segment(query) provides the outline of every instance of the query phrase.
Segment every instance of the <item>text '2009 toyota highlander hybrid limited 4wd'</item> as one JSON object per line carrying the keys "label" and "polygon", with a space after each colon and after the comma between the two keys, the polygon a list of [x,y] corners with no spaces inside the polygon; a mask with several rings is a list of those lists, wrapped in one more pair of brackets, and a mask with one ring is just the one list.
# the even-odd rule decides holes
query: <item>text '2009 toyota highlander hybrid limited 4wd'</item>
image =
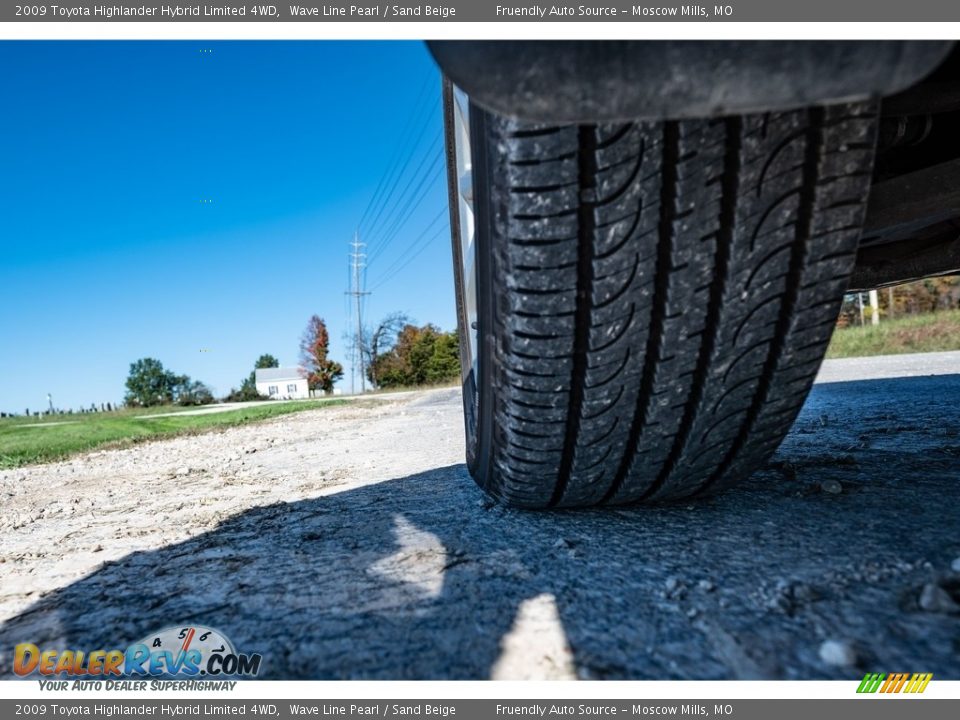
{"label": "text '2009 toyota highlander hybrid limited 4wd'", "polygon": [[481,486],[505,503],[536,508],[679,499],[718,489],[758,468],[781,442],[804,402],[825,352],[845,292],[960,269],[960,55],[946,42],[435,42],[429,46],[445,75],[446,134],[469,471]]}

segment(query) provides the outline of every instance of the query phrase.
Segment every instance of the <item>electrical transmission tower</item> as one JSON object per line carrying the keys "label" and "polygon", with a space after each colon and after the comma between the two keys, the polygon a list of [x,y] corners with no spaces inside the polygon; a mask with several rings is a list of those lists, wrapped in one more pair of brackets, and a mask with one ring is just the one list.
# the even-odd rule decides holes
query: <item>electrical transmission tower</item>
{"label": "electrical transmission tower", "polygon": [[[365,392],[365,372],[363,352],[362,321],[362,297],[372,293],[362,291],[362,270],[365,266],[366,255],[360,251],[366,244],[359,241],[359,234],[357,230],[350,245],[353,251],[349,254],[352,269],[351,280],[351,289],[346,293],[354,298],[356,315],[356,333],[354,345],[353,378],[357,368],[359,369],[361,392]],[[352,381],[351,390],[355,389]]]}

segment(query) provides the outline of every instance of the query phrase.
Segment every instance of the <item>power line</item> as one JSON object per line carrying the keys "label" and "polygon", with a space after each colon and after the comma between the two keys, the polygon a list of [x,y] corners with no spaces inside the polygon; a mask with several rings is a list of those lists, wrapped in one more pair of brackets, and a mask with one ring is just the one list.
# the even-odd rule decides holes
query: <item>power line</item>
{"label": "power line", "polygon": [[434,102],[433,106],[423,105],[427,112],[417,118],[420,128],[419,132],[413,141],[402,141],[397,143],[397,150],[384,187],[378,200],[370,211],[373,215],[370,223],[371,227],[376,223],[390,199],[395,188],[414,155],[429,126],[428,119],[436,109],[438,103]]}
{"label": "power line", "polygon": [[[439,94],[432,103],[426,100],[430,77],[426,78],[393,154],[362,214],[352,243],[351,264],[347,295],[353,298],[356,314],[356,336],[354,345],[354,370],[359,366],[362,390],[365,390],[362,316],[366,307],[366,299],[374,290],[365,291],[369,266],[382,254],[408,224],[425,197],[424,189],[437,181],[444,169],[443,159],[442,128],[426,145],[419,160],[415,160],[428,130],[435,125],[430,121],[440,101]],[[404,254],[394,260],[381,277],[376,288],[388,282],[417,258],[447,227],[441,227],[432,235],[427,234],[447,212],[444,206],[428,224]],[[365,232],[367,243],[359,242],[360,231]],[[369,246],[368,255],[360,251]]]}
{"label": "power line", "polygon": [[[423,181],[430,173],[434,171],[438,164],[442,167],[443,149],[441,145],[434,154],[424,153],[414,171],[410,175],[401,191],[395,198],[386,214],[371,235],[371,255],[379,253],[386,233],[385,228],[393,224],[398,216],[402,216],[402,210],[398,213],[398,209],[408,203],[411,190],[415,186],[422,187]],[[439,145],[443,131],[439,131],[431,145]],[[379,222],[381,213],[377,218]]]}
{"label": "power line", "polygon": [[[404,175],[406,170],[410,165],[415,152],[430,124],[424,121],[420,131],[410,150],[402,164],[402,168],[392,179],[389,190],[384,194],[383,199],[370,224],[371,227],[376,227],[384,211],[389,205],[397,186]],[[419,167],[423,165],[424,159],[421,163],[417,170],[414,174],[419,171]],[[439,104],[439,98],[434,105],[435,107]]]}
{"label": "power line", "polygon": [[[417,233],[415,239],[406,250],[408,252],[414,249],[417,245],[429,232],[434,225],[442,218],[448,215],[448,208],[445,206],[440,208],[436,214],[424,228]],[[393,268],[410,255],[404,254],[393,260],[391,264],[379,275],[380,279],[390,273]]]}
{"label": "power line", "polygon": [[[425,198],[425,193],[421,192],[427,183],[431,185],[439,179],[444,170],[442,149],[431,166],[432,174],[425,174],[409,196],[403,208],[382,236],[376,250],[376,257],[379,257],[399,233],[403,226],[408,222],[414,211],[418,208]],[[371,263],[376,259],[371,256]]]}
{"label": "power line", "polygon": [[434,234],[427,239],[419,249],[406,258],[405,262],[401,264],[391,273],[385,277],[371,289],[371,292],[387,284],[395,278],[404,269],[408,266],[431,245],[433,241],[448,231],[447,227],[441,227]]}
{"label": "power line", "polygon": [[371,289],[371,292],[385,285],[395,277],[414,260],[439,237],[450,229],[445,226],[440,228],[421,245],[420,248],[405,258],[405,261],[384,277]]}
{"label": "power line", "polygon": [[414,105],[414,110],[408,117],[407,123],[400,135],[400,141],[397,142],[391,162],[386,165],[375,190],[371,196],[358,224],[358,229],[362,228],[364,223],[379,197],[382,190],[396,168],[402,153],[406,139],[412,134],[416,118],[420,117],[425,106],[426,92],[432,78],[428,75],[425,79]]}
{"label": "power line", "polygon": [[[426,235],[438,221],[448,215],[448,210],[446,206],[442,206],[426,225],[419,232],[415,234],[415,240],[405,250],[408,252],[416,246]],[[381,278],[390,272],[394,267],[405,259],[409,255],[404,254],[395,258],[386,270],[379,274],[377,279]]]}

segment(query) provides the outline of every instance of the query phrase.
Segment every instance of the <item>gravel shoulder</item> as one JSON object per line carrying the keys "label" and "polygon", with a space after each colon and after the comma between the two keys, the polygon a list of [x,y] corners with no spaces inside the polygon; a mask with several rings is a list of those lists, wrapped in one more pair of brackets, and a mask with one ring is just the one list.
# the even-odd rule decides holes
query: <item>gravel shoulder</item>
{"label": "gravel shoulder", "polygon": [[[167,625],[192,622],[219,628],[242,650],[263,652],[267,678],[847,678],[869,671],[927,671],[939,678],[960,678],[960,453],[960,374],[890,378],[874,364],[816,385],[800,418],[771,463],[733,491],[694,504],[553,513],[518,512],[492,504],[465,473],[459,392],[438,390],[284,416],[263,423],[79,456],[66,462],[0,472],[0,673],[10,672],[12,647],[19,642],[75,648],[119,647]],[[923,376],[924,356],[913,356],[910,366]]]}

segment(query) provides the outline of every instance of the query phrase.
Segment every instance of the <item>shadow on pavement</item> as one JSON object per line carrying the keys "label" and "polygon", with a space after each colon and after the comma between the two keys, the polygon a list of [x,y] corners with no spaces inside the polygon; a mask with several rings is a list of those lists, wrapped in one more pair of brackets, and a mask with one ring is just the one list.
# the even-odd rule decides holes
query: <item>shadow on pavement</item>
{"label": "shadow on pavement", "polygon": [[[960,678],[960,616],[922,610],[917,601],[925,583],[950,586],[949,563],[960,554],[960,376],[824,384],[816,387],[789,437],[768,467],[723,496],[670,507],[534,513],[504,509],[487,501],[460,464],[304,501],[253,508],[188,541],[123,558],[48,596],[0,627],[0,667],[9,674],[12,648],[18,642],[83,649],[120,647],[166,625],[197,623],[223,630],[242,652],[263,652],[266,676],[274,678],[487,678],[504,659],[505,636],[518,633],[517,610],[534,599],[555,609],[570,652],[543,657],[536,636],[524,637],[510,652],[528,653],[527,664],[569,666],[583,678],[856,678],[865,671],[933,672],[935,678]],[[851,642],[859,659],[855,667],[829,667],[817,653],[827,639]]]}

